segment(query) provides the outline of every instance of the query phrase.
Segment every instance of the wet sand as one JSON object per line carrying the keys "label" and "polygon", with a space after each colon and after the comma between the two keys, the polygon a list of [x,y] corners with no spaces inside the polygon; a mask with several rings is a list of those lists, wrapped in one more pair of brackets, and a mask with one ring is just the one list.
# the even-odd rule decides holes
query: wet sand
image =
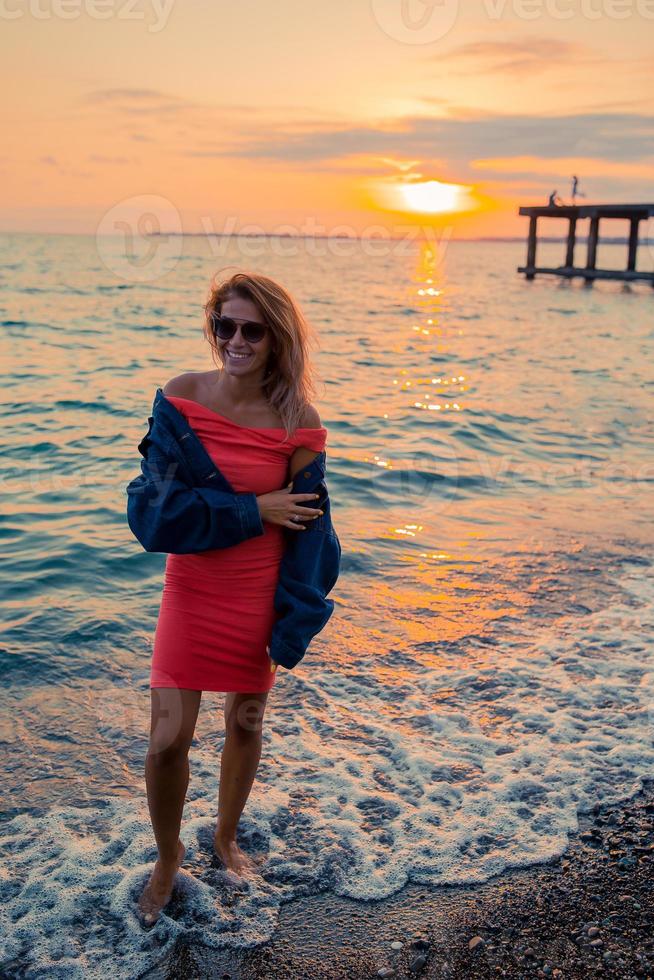
{"label": "wet sand", "polygon": [[[368,903],[342,899],[332,894],[297,899],[282,906],[278,928],[271,941],[248,951],[218,952],[202,947],[195,938],[181,941],[166,961],[147,977],[258,980],[265,978],[356,980],[379,976],[442,978],[530,977],[577,978],[654,978],[654,783],[653,779],[629,802],[595,807],[593,812],[580,818],[579,832],[571,835],[569,847],[561,857],[547,863],[507,872],[480,885],[442,887],[409,886],[390,899]],[[401,950],[392,950],[392,942],[402,942]]]}

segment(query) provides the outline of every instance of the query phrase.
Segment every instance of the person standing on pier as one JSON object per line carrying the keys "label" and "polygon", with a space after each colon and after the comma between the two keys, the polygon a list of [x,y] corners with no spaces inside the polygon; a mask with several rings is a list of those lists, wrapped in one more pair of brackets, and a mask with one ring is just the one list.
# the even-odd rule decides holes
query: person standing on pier
{"label": "person standing on pier", "polygon": [[575,174],[572,177],[572,187],[571,191],[572,205],[574,206],[576,203],[576,197],[583,197],[587,196],[583,193],[578,191],[578,178]]}

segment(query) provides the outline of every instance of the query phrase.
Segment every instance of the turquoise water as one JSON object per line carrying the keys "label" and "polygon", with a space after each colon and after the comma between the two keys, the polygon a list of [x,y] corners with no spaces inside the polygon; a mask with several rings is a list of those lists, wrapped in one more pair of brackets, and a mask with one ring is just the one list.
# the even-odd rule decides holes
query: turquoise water
{"label": "turquoise water", "polygon": [[[307,244],[185,239],[154,281],[143,266],[120,263],[120,243],[87,237],[0,235],[0,344],[4,368],[2,457],[2,741],[7,775],[1,793],[3,969],[9,976],[137,976],[191,928],[210,946],[259,943],[273,932],[282,900],[324,888],[360,899],[381,898],[416,880],[430,885],[481,879],[561,853],[581,811],[597,800],[632,796],[654,763],[654,653],[652,647],[652,420],[654,292],[650,287],[523,280],[514,270],[524,259],[523,245],[451,242],[442,254],[422,245]],[[142,776],[149,724],[149,661],[166,556],[145,554],[125,523],[125,485],[140,471],[138,451],[156,389],[179,372],[213,367],[200,325],[210,277],[221,266],[256,269],[278,279],[296,295],[320,337],[314,358],[323,381],[316,403],[328,432],[328,479],[343,556],[334,616],[295,671],[281,671],[268,702],[261,766],[242,820],[243,846],[266,854],[263,881],[235,902],[209,855],[216,810],[224,694],[205,693],[191,755],[191,778],[182,834],[188,856],[174,901],[151,934],[140,931],[133,907],[155,855]],[[621,265],[625,246],[602,246],[599,263]],[[558,265],[562,245],[542,245],[542,261]]]}

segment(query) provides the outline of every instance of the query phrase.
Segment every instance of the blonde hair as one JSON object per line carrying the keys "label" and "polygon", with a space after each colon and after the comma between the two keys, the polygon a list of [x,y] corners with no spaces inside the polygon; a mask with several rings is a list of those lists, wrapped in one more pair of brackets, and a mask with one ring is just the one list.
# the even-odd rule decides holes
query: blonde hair
{"label": "blonde hair", "polygon": [[263,384],[263,392],[269,404],[280,416],[288,439],[293,435],[305,411],[315,394],[315,372],[309,361],[309,347],[318,342],[299,306],[287,290],[268,276],[252,272],[240,271],[222,279],[219,274],[214,277],[205,307],[204,334],[210,345],[214,362],[220,369],[222,365],[212,327],[211,314],[220,314],[223,303],[233,297],[248,299],[256,305],[272,333],[272,345]]}

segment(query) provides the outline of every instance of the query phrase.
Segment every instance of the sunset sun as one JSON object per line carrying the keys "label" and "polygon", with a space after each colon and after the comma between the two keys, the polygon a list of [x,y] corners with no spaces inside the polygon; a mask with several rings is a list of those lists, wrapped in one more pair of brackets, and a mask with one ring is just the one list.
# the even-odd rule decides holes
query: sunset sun
{"label": "sunset sun", "polygon": [[436,213],[459,210],[465,188],[459,185],[443,183],[436,180],[431,180],[425,182],[406,184],[399,187],[401,198],[408,210],[425,213]]}
{"label": "sunset sun", "polygon": [[401,182],[378,182],[373,192],[378,204],[383,208],[396,211],[411,212],[415,214],[441,214],[465,211],[475,206],[471,193],[471,188],[462,184],[448,183],[434,179]]}

